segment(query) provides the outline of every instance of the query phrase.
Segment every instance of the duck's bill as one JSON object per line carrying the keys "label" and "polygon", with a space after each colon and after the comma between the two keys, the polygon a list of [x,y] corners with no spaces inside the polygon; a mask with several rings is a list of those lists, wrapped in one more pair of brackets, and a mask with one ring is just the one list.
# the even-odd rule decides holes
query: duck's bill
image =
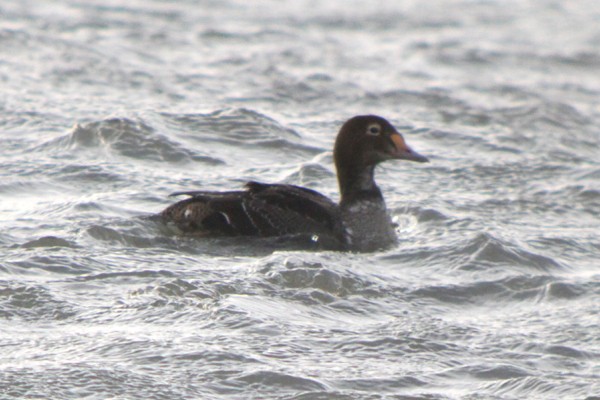
{"label": "duck's bill", "polygon": [[400,134],[394,134],[390,136],[395,146],[395,151],[393,155],[394,159],[399,159],[412,161],[419,162],[429,162],[429,159],[413,150],[407,145],[403,138]]}
{"label": "duck's bill", "polygon": [[427,157],[420,154],[416,152],[409,148],[407,148],[407,149],[402,156],[397,158],[399,158],[405,160],[413,161],[418,162],[429,162],[429,160]]}

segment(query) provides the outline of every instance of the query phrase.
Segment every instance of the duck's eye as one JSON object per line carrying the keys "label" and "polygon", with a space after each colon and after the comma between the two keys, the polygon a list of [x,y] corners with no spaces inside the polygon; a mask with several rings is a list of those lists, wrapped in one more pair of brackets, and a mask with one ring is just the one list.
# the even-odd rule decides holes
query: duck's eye
{"label": "duck's eye", "polygon": [[371,124],[373,125],[369,125],[367,129],[367,134],[374,136],[376,136],[380,135],[381,131],[381,128],[379,124]]}

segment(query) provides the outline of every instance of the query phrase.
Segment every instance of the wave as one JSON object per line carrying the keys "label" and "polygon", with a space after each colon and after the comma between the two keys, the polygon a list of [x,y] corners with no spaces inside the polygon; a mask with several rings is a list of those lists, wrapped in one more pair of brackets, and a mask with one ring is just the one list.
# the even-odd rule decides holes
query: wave
{"label": "wave", "polygon": [[4,281],[0,281],[0,319],[9,320],[16,318],[34,322],[39,321],[47,321],[51,320],[58,321],[64,320],[73,316],[76,314],[76,309],[69,303],[56,297],[45,285],[33,284],[26,284]]}
{"label": "wave", "polygon": [[85,150],[94,150],[96,154],[111,153],[130,158],[162,162],[177,163],[194,161],[214,165],[222,164],[223,160],[191,150],[159,133],[144,121],[125,118],[112,118],[103,120],[75,125],[71,132],[67,134],[36,147],[35,150],[56,152],[60,151],[77,152]]}
{"label": "wave", "polygon": [[300,134],[293,130],[284,126],[269,116],[256,111],[244,108],[225,108],[208,113],[190,114],[180,114],[160,113],[164,124],[170,129],[178,132],[178,137],[195,144],[216,143],[225,145],[240,146],[263,149],[275,148],[287,152],[318,155],[322,149],[302,143]]}

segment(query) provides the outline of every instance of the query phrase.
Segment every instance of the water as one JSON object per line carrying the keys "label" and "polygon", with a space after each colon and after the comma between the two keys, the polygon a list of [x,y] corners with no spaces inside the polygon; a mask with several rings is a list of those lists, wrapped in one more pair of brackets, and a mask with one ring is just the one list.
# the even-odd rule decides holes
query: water
{"label": "water", "polygon": [[[589,1],[435,1],[431,2],[265,1],[8,1],[0,4],[0,136],[0,399],[42,398],[197,399],[221,398],[340,399],[592,399],[600,397],[600,237],[600,3]],[[364,254],[289,249],[274,241],[198,239],[175,236],[144,216],[159,212],[174,200],[166,196],[174,191],[238,189],[247,179],[301,184],[338,198],[331,153],[335,133],[345,118],[364,113],[381,114],[400,128],[413,148],[432,159],[429,165],[389,162],[377,170],[377,180],[398,223],[399,245],[386,251]]]}

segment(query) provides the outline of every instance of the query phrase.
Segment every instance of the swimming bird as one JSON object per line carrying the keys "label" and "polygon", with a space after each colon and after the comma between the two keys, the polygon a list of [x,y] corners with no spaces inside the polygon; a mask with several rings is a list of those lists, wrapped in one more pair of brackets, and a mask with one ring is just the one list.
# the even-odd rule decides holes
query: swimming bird
{"label": "swimming bird", "polygon": [[159,214],[167,225],[175,227],[177,231],[204,236],[254,236],[263,237],[304,235],[314,241],[319,241],[334,249],[360,251],[372,251],[390,246],[398,240],[382,194],[374,179],[375,166],[386,160],[405,160],[419,162],[428,162],[427,158],[412,150],[406,143],[402,135],[384,118],[372,114],[352,117],[342,125],[336,139],[334,149],[334,159],[340,191],[340,202],[336,203],[327,197],[311,189],[289,184],[272,184],[250,181],[245,186],[245,190],[231,191],[198,191],[178,192],[171,195],[186,195],[191,196],[170,206]]}

